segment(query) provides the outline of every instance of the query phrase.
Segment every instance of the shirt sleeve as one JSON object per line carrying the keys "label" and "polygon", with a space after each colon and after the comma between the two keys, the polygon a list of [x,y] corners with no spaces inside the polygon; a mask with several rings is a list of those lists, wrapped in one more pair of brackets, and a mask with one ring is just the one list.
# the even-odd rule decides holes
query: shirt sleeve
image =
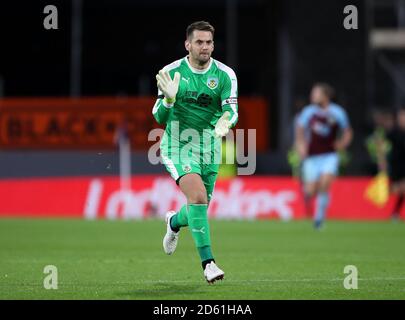
{"label": "shirt sleeve", "polygon": [[231,69],[230,71],[226,73],[224,83],[221,94],[221,104],[223,112],[228,111],[230,115],[231,128],[235,126],[238,120],[238,85],[236,75]]}
{"label": "shirt sleeve", "polygon": [[158,91],[158,97],[153,108],[152,113],[156,121],[160,124],[166,124],[170,114],[171,110],[174,105],[175,104],[168,104],[164,101],[164,97],[163,93],[159,90]]}
{"label": "shirt sleeve", "polygon": [[296,124],[298,127],[307,128],[313,112],[313,109],[310,107],[306,107],[301,111],[296,120]]}
{"label": "shirt sleeve", "polygon": [[349,120],[346,112],[343,108],[339,107],[341,108],[337,109],[337,118],[340,128],[343,129],[349,128],[350,126]]}

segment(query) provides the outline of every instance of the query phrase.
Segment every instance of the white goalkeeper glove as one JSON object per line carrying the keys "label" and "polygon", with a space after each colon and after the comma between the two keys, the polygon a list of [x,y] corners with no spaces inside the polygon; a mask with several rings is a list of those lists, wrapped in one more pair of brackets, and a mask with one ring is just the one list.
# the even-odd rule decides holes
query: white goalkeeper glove
{"label": "white goalkeeper glove", "polygon": [[224,113],[218,121],[215,127],[215,137],[218,138],[225,136],[229,131],[230,125],[231,127],[231,122],[229,121],[230,115],[231,114],[227,111],[224,112]]}
{"label": "white goalkeeper glove", "polygon": [[176,95],[178,91],[180,79],[180,73],[178,72],[177,71],[174,75],[173,81],[171,78],[168,71],[162,70],[161,69],[157,75],[156,74],[157,85],[158,87],[165,97],[165,102],[168,104],[173,104],[175,101]]}

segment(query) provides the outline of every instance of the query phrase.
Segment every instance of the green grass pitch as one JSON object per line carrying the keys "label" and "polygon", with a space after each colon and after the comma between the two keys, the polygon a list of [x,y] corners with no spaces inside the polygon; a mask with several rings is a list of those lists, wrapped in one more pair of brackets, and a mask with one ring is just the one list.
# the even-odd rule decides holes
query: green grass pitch
{"label": "green grass pitch", "polygon": [[[225,272],[225,280],[209,286],[203,278],[201,266],[188,229],[182,230],[177,251],[170,257],[163,253],[161,241],[165,231],[164,223],[159,220],[135,221],[99,221],[40,219],[0,219],[0,299],[325,299],[405,299],[405,224],[386,222],[350,222],[328,221],[325,229],[320,232],[313,231],[310,221],[297,221],[286,223],[275,221],[211,221],[211,228],[214,254],[219,265]],[[354,265],[359,269],[358,290],[346,290],[343,285],[344,274],[343,270],[346,265]],[[46,275],[42,272],[46,265],[56,265],[58,272],[58,290],[46,290],[42,284]]]}

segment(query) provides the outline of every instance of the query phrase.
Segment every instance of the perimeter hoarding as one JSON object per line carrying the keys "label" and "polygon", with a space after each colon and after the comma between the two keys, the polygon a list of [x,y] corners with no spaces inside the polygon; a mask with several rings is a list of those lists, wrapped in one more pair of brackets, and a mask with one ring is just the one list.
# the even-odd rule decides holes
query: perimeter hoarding
{"label": "perimeter hoarding", "polygon": [[[166,176],[132,176],[130,190],[121,189],[119,177],[112,176],[108,177],[79,177],[57,178],[19,179],[0,180],[0,217],[70,217],[92,219],[143,219],[153,217],[162,218],[167,210],[177,210],[185,203],[185,199],[173,180]],[[299,182],[291,178],[279,177],[244,177],[235,179],[218,181],[209,209],[209,217],[220,219],[275,219],[288,220],[305,218],[304,208]],[[383,208],[378,208],[363,196],[371,178],[338,178],[332,188],[332,199],[328,217],[334,219],[363,220],[380,220],[389,218],[394,199],[390,200]]]}

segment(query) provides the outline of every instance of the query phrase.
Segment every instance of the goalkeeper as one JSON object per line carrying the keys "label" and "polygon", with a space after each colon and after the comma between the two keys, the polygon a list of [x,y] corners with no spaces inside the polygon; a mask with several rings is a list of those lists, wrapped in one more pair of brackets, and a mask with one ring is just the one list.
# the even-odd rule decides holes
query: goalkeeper
{"label": "goalkeeper", "polygon": [[[163,248],[166,254],[171,254],[176,250],[180,228],[189,226],[196,247],[201,259],[204,276],[208,283],[213,283],[217,280],[223,279],[225,273],[216,265],[211,247],[210,231],[207,212],[208,207],[213,191],[219,168],[220,157],[216,156],[221,147],[221,140],[236,123],[238,118],[237,91],[237,79],[233,70],[227,66],[211,57],[214,47],[214,27],[207,22],[198,20],[187,27],[185,45],[188,55],[166,66],[156,76],[158,89],[158,98],[153,108],[153,115],[157,122],[166,126],[160,147],[163,163],[184,194],[187,200],[187,204],[183,206],[179,212],[170,211],[166,213],[166,219],[167,230],[163,240]],[[190,135],[186,132],[196,132],[199,139]]]}

